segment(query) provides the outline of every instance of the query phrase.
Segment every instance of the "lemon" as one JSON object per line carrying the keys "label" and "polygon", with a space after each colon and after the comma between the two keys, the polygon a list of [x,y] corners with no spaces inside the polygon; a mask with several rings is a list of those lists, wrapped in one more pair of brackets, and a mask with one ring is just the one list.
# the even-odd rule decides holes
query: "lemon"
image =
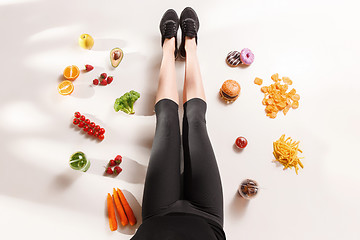
{"label": "lemon", "polygon": [[82,48],[90,50],[93,47],[94,43],[94,39],[88,34],[82,34],[79,38],[79,44]]}

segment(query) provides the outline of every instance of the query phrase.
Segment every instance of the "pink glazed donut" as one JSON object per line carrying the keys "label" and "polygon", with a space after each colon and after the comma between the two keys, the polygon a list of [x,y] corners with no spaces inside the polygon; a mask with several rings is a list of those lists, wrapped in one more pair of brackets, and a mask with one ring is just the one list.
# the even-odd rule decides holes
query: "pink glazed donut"
{"label": "pink glazed donut", "polygon": [[240,59],[243,64],[247,65],[251,65],[253,63],[254,59],[254,55],[251,51],[250,49],[246,48],[245,48],[241,51],[240,55]]}

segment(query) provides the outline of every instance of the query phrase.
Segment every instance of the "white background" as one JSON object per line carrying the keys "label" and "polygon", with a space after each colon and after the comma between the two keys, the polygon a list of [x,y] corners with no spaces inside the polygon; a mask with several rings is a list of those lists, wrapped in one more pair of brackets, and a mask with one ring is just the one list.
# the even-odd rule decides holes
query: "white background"
{"label": "white background", "polygon": [[[240,0],[232,1],[122,1],[116,0],[90,1],[0,0],[0,57],[1,61],[0,144],[0,239],[129,239],[141,223],[141,208],[143,185],[155,128],[153,106],[161,57],[160,35],[158,27],[162,14],[169,8],[173,8],[180,14],[184,7],[191,6],[198,12],[200,23],[198,54],[206,90],[208,106],[207,118],[208,128],[220,169],[224,191],[225,231],[228,239],[360,239],[359,221],[360,217],[360,161],[359,154],[360,118],[359,97],[360,84],[359,63],[360,50],[359,15],[360,4],[357,0],[249,1]],[[264,79],[265,86],[271,83],[270,76],[275,73],[292,78],[297,91],[301,96],[299,108],[272,120],[265,116],[260,87],[252,82],[256,76]],[[134,227],[121,227],[115,233],[109,230],[106,209],[106,195],[115,187],[122,188],[140,222]],[[300,141],[304,167],[297,176],[294,170],[284,170],[272,161],[272,143],[283,134]],[[74,111],[79,111],[106,129],[105,141],[99,142],[80,133],[71,123]],[[89,73],[82,72],[74,82],[75,90],[70,96],[61,96],[57,91],[57,86],[62,80],[62,70],[73,63],[81,68],[87,63],[96,67]],[[141,97],[135,105],[136,114],[132,116],[112,110],[115,99],[131,89],[140,91]],[[240,50],[247,47],[255,53],[255,62],[249,67],[229,68],[224,59],[230,50]],[[218,97],[218,89],[227,78],[237,80],[241,86],[241,95],[235,103],[226,106]],[[257,197],[248,202],[237,196],[238,185],[245,178],[256,179],[262,188]],[[82,173],[69,169],[68,160],[70,155],[79,150],[85,152],[92,165],[88,172]],[[123,172],[117,177],[103,176],[105,164],[118,153],[124,157]],[[109,53],[114,46],[124,49],[125,55],[119,67],[115,69],[110,66]],[[82,32],[94,36],[95,44],[91,51],[79,47],[77,41]],[[115,77],[110,86],[92,86],[92,80],[104,71]],[[233,144],[237,136],[245,136],[249,142],[247,148],[239,153]],[[184,73],[184,61],[176,63],[179,92],[181,96]]]}

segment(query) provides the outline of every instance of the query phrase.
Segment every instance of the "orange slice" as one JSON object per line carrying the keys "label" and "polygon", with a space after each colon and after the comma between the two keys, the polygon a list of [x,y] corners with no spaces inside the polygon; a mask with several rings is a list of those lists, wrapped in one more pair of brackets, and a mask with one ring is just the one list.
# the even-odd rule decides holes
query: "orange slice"
{"label": "orange slice", "polygon": [[67,80],[66,80],[62,82],[58,85],[58,90],[61,95],[68,95],[72,93],[74,89],[74,86],[72,82]]}
{"label": "orange slice", "polygon": [[74,65],[70,65],[72,66],[67,66],[64,70],[63,74],[66,79],[70,80],[74,80],[79,76],[80,72],[79,68],[76,66]]}

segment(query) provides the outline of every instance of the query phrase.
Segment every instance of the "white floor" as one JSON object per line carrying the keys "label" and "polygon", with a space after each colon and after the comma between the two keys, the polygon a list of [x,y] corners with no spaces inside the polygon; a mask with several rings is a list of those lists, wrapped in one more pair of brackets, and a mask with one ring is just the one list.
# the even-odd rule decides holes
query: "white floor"
{"label": "white floor", "polygon": [[[207,121],[208,129],[218,161],[224,189],[225,231],[228,239],[360,239],[359,220],[360,183],[358,147],[360,143],[359,72],[360,39],[359,26],[359,2],[355,0],[335,1],[324,0],[312,1],[243,1],[152,1],[2,0],[0,4],[1,58],[2,80],[0,110],[0,239],[13,239],[129,239],[139,226],[143,187],[155,126],[153,106],[161,57],[160,36],[158,28],[159,20],[166,9],[173,8],[180,13],[184,7],[191,6],[197,11],[201,21],[198,54],[206,90],[208,105]],[[255,76],[264,79],[264,84],[269,85],[272,73],[290,77],[294,82],[293,86],[301,96],[299,108],[272,120],[265,116],[260,87],[253,83]],[[106,196],[115,187],[123,189],[139,221],[135,227],[124,227],[115,232],[109,230],[106,212]],[[283,133],[300,142],[304,167],[297,176],[294,170],[284,170],[273,162],[272,145]],[[105,141],[98,142],[81,134],[71,124],[74,111],[79,111],[106,128]],[[62,96],[56,92],[65,66],[74,64],[82,68],[87,63],[96,67],[89,73],[82,72],[74,82],[75,90],[70,96]],[[132,89],[140,91],[141,97],[135,105],[136,114],[131,116],[112,110],[115,98]],[[255,53],[255,62],[249,67],[229,68],[225,62],[227,52],[249,48]],[[239,82],[242,88],[240,98],[231,105],[224,104],[218,97],[219,86],[229,78]],[[250,177],[260,183],[261,189],[256,198],[248,202],[238,196],[237,191],[240,181]],[[85,152],[92,165],[88,172],[82,173],[69,169],[68,158],[72,153],[79,150]],[[118,154],[124,155],[123,172],[117,177],[103,176],[105,163]],[[124,49],[125,56],[119,67],[115,69],[110,66],[109,52],[114,46]],[[93,87],[91,83],[102,71],[114,76],[114,83],[105,87]],[[83,32],[94,36],[95,46],[89,51],[78,47],[77,39]],[[233,143],[238,136],[245,136],[249,142],[247,148],[240,152],[235,149]],[[184,73],[184,61],[176,63],[180,96]]]}

